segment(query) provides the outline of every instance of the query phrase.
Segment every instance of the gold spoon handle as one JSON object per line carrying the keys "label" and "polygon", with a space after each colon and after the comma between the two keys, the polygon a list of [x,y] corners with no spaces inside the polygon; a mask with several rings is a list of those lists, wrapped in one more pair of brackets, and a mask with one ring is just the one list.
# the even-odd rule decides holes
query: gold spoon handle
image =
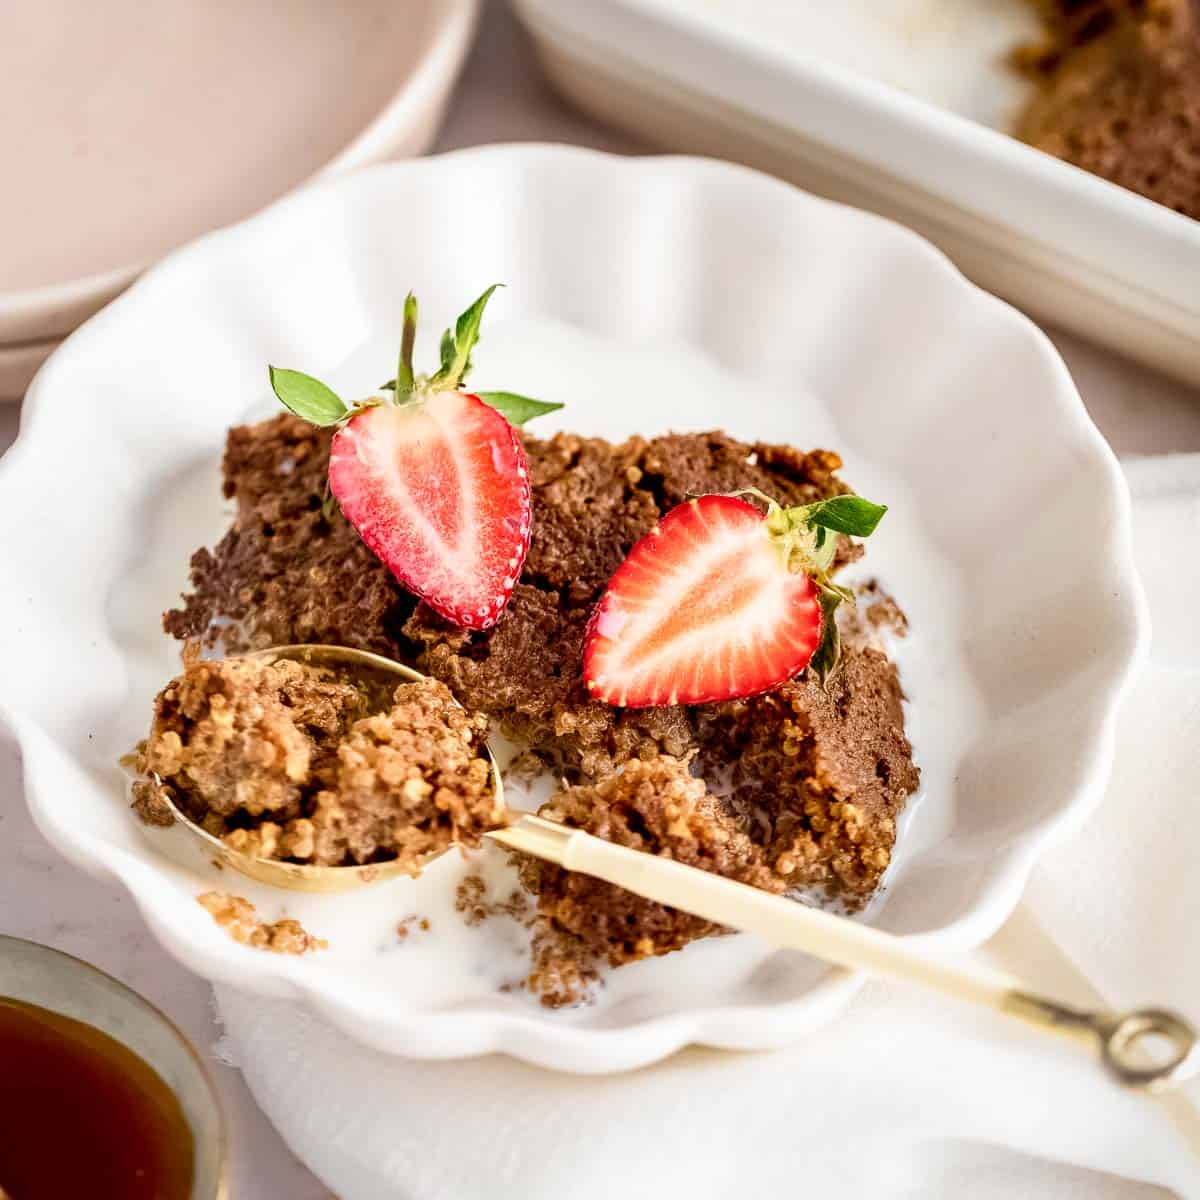
{"label": "gold spoon handle", "polygon": [[[1084,1012],[1029,993],[1016,980],[989,969],[948,962],[903,939],[861,923],[780,897],[687,865],[617,845],[538,817],[525,816],[508,828],[487,835],[506,846],[604,880],[645,897],[726,926],[758,934],[774,944],[801,950],[834,964],[934,989],[961,1001],[983,1005],[1053,1032],[1093,1041],[1108,1071],[1123,1084],[1149,1088],[1167,1086],[1192,1075],[1199,1065],[1195,1031],[1182,1017],[1155,1008],[1122,1014]],[[1149,1062],[1140,1046],[1148,1037],[1165,1043],[1169,1053]]]}
{"label": "gold spoon handle", "polygon": [[[1091,1041],[1098,1050],[1103,1066],[1120,1082],[1129,1086],[1157,1090],[1192,1077],[1200,1067],[1200,1058],[1197,1054],[1197,1033],[1189,1022],[1172,1011],[1154,1008],[1139,1009],[1121,1013],[1080,1010],[1022,990],[1013,990],[1006,998],[1004,1011],[1038,1027]],[[1160,1051],[1152,1060],[1147,1047],[1152,1040],[1158,1042]]]}

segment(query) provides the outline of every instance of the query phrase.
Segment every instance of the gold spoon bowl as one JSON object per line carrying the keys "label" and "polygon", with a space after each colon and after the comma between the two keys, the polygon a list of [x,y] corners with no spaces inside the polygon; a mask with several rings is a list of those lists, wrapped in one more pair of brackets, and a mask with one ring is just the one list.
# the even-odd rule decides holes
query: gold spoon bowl
{"label": "gold spoon bowl", "polygon": [[[237,850],[199,826],[168,799],[174,818],[203,845],[207,853],[216,861],[260,883],[300,892],[328,894],[342,892],[372,883],[403,876],[414,877],[446,850],[435,851],[416,863],[398,860],[339,867],[313,865],[256,857]],[[310,666],[327,668],[366,691],[373,712],[385,709],[398,682],[418,682],[428,678],[411,668],[380,655],[346,647],[322,644],[301,644],[268,648],[244,656],[269,662],[289,660]],[[486,747],[491,766],[496,812],[505,812],[502,778],[492,750]]]}

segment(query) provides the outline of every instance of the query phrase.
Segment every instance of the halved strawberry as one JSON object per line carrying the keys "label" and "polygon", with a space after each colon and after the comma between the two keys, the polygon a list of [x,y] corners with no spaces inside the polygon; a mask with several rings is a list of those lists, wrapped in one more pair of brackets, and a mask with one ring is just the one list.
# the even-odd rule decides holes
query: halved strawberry
{"label": "halved strawberry", "polygon": [[869,535],[887,509],[851,495],[786,510],[768,499],[767,514],[737,495],[705,495],[673,508],[632,550],[613,576],[590,621],[584,646],[584,677],[591,696],[617,706],[632,707],[703,703],[756,694],[782,683],[812,663],[823,676],[835,669],[838,653],[837,625],[832,615],[838,603],[854,595],[832,583],[828,574],[836,548],[835,532]]}
{"label": "halved strawberry", "polygon": [[508,601],[529,549],[531,522],[530,491],[525,452],[510,423],[476,396],[447,390],[406,406],[376,406],[357,413],[332,439],[328,484],[342,511],[364,541],[405,586],[455,625],[482,630],[494,625]]}
{"label": "halved strawberry", "polygon": [[293,412],[319,425],[340,425],[331,445],[328,485],[344,516],[398,580],[449,621],[466,628],[485,630],[497,622],[520,574],[530,542],[531,524],[530,488],[525,453],[512,425],[561,407],[510,393],[460,391],[492,286],[442,335],[440,368],[431,376],[416,376],[411,368],[418,307],[412,294],[407,297],[397,378],[382,387],[392,398],[374,399],[349,409],[329,387],[302,373],[270,368],[275,395]]}

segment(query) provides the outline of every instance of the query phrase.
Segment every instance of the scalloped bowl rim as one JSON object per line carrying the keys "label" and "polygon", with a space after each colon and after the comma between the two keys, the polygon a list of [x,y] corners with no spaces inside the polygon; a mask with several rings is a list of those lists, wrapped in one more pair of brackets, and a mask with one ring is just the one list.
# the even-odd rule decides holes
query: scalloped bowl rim
{"label": "scalloped bowl rim", "polygon": [[[434,172],[465,159],[508,158],[523,162],[603,160],[609,170],[629,173],[696,169],[739,175],[759,188],[776,188],[785,202],[839,209],[909,253],[936,265],[946,288],[957,289],[965,303],[992,308],[995,318],[1024,328],[1055,377],[1054,399],[1069,417],[1080,447],[1105,464],[1114,513],[1115,568],[1127,586],[1120,600],[1126,641],[1110,655],[1098,722],[1070,801],[1024,831],[993,863],[986,899],[952,923],[905,940],[936,951],[963,951],[983,943],[1010,915],[1040,854],[1083,824],[1101,798],[1111,768],[1116,715],[1122,696],[1147,651],[1149,628],[1145,599],[1133,564],[1129,492],[1116,459],[1087,413],[1066,368],[1050,341],[1029,319],[967,280],[942,253],[917,235],[888,220],[819,199],[748,168],[687,156],[620,157],[571,147],[523,144],[487,146],[408,162],[383,164],[327,180],[282,199],[244,222],[205,235],[170,254],[68,338],[37,375],[25,400],[19,438],[0,465],[0,484],[54,432],[46,412],[59,365],[73,350],[104,339],[109,326],[126,318],[163,283],[190,271],[211,253],[235,247],[279,219],[327,202],[330,193],[390,174]],[[850,999],[864,981],[862,975],[835,969],[793,1002],[697,1009],[661,1015],[612,1029],[583,1029],[511,1013],[407,1012],[387,1015],[323,981],[306,980],[300,962],[184,935],[159,918],[157,894],[165,885],[152,865],[120,847],[81,835],[58,821],[43,797],[42,773],[51,758],[66,758],[42,727],[0,701],[0,725],[10,729],[24,755],[26,800],[41,832],[73,862],[92,873],[118,880],[129,890],[151,930],[178,959],[208,979],[244,988],[252,974],[254,991],[300,1000],[350,1036],[386,1052],[420,1058],[457,1058],[500,1052],[546,1067],[584,1073],[618,1072],[655,1062],[692,1043],[725,1048],[766,1048],[784,1045],[827,1020]]]}

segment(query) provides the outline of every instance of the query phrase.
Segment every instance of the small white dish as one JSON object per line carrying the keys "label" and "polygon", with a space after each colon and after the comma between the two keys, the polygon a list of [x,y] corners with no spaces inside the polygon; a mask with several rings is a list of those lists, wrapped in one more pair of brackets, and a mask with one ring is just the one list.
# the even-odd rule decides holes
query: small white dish
{"label": "small white dish", "polygon": [[64,0],[17,0],[5,10],[5,37],[0,45],[0,111],[23,115],[0,129],[0,154],[10,170],[0,199],[0,345],[61,337],[123,289],[146,265],[192,237],[248,215],[318,174],[344,171],[385,158],[419,154],[431,144],[471,39],[480,0],[361,0],[353,5],[198,5],[186,0],[169,0],[149,6],[130,0],[83,6]]}
{"label": "small white dish", "polygon": [[[330,379],[345,396],[370,392],[393,353],[406,289],[419,293],[427,331],[437,331],[467,297],[502,279],[478,354],[477,386],[506,386],[568,403],[543,425],[608,436],[722,426],[739,436],[837,448],[853,485],[892,506],[864,561],[907,608],[913,633],[897,646],[923,780],[873,921],[939,952],[978,945],[1008,916],[1040,851],[1086,816],[1107,781],[1115,706],[1146,642],[1143,602],[1133,567],[1125,481],[1051,345],[1028,320],[966,282],[928,243],[888,222],[827,203],[747,169],[696,159],[622,159],[562,147],[492,147],[374,169],[317,186],[173,255],[64,343],[29,389],[20,438],[0,468],[0,623],[9,632],[0,713],[21,744],[29,805],[43,833],[80,866],[123,882],[166,947],[197,972],[247,991],[301,998],[341,1029],[382,1051],[432,1059],[501,1051],[554,1068],[593,1073],[645,1065],[690,1042],[751,1049],[781,1045],[830,1018],[860,980],[743,937],[714,939],[614,972],[596,1005],[554,1014],[496,984],[518,976],[523,939],[496,921],[469,930],[453,912],[453,887],[469,866],[450,855],[422,876],[330,898],[273,893],[214,869],[180,829],[148,834],[133,821],[116,758],[145,732],[154,691],[178,668],[178,647],[159,632],[158,617],[184,587],[190,551],[217,540],[230,517],[219,495],[219,461],[227,425],[273,411],[264,364],[289,363]],[[287,909],[331,947],[295,960],[235,946],[194,901],[210,888],[244,894],[270,919]],[[395,922],[415,911],[431,918],[432,932],[397,943]]]}

